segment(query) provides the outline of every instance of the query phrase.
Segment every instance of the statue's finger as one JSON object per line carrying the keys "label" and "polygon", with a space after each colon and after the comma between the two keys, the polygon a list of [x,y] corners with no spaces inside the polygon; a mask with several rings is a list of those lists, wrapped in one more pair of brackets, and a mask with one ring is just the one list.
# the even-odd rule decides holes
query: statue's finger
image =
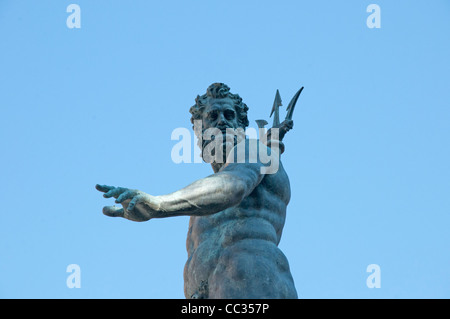
{"label": "statue's finger", "polygon": [[114,217],[124,217],[124,209],[122,208],[117,207],[113,206],[105,206],[103,209],[103,214],[107,216]]}
{"label": "statue's finger", "polygon": [[112,186],[104,185],[96,184],[95,188],[99,191],[103,192],[107,192],[115,188],[116,187]]}
{"label": "statue's finger", "polygon": [[134,197],[129,203],[127,209],[128,212],[132,212],[135,206],[141,199],[141,195],[138,195]]}
{"label": "statue's finger", "polygon": [[119,196],[118,197],[115,202],[117,203],[121,203],[125,200],[133,198],[135,194],[135,192],[131,191],[127,191],[123,193]]}
{"label": "statue's finger", "polygon": [[117,187],[109,191],[103,195],[106,198],[108,198],[112,197],[116,198],[124,192],[127,191],[127,188]]}

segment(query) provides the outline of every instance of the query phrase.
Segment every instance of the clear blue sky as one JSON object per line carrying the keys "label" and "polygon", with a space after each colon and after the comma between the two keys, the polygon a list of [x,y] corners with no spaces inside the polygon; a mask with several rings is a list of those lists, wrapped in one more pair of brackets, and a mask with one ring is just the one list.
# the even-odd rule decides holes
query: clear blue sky
{"label": "clear blue sky", "polygon": [[[248,103],[251,126],[256,127],[255,119],[268,118],[277,88],[285,105],[301,86],[305,87],[294,114],[294,129],[285,137],[286,149],[282,160],[291,182],[292,195],[280,247],[287,256],[300,298],[450,298],[450,41],[450,1],[140,1],[72,0],[24,1],[0,0],[0,195],[2,210],[0,217],[0,298],[183,298],[183,269],[187,254],[184,249],[189,217],[153,220],[142,224],[102,215],[102,206],[113,204],[93,188],[96,183],[137,188],[154,195],[167,194],[213,172],[208,164],[174,164],[170,156],[173,145],[170,132],[179,127],[191,128],[189,109],[197,94],[203,94],[210,83],[225,82]],[[81,29],[68,29],[66,7],[73,2],[81,7]],[[381,29],[368,29],[366,7],[373,2],[381,7]],[[367,288],[367,265],[376,263],[381,269],[381,288]],[[78,264],[81,269],[81,288],[67,288],[67,265]]]}

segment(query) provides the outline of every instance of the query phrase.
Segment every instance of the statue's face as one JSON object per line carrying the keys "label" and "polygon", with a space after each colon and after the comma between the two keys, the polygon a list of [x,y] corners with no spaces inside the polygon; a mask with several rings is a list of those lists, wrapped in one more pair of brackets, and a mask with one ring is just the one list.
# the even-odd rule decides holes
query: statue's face
{"label": "statue's face", "polygon": [[213,128],[217,128],[221,130],[225,133],[225,129],[228,128],[236,129],[239,126],[238,123],[236,111],[232,100],[229,98],[225,98],[221,99],[211,99],[210,104],[205,107],[203,115],[203,120],[202,124],[204,129]]}
{"label": "statue's face", "polygon": [[[203,112],[202,123],[202,128],[203,132],[211,131],[215,135],[210,138],[204,138],[201,142],[201,147],[203,151],[212,141],[221,142],[222,144],[222,153],[223,155],[222,164],[225,160],[227,155],[236,144],[242,140],[245,136],[242,128],[241,132],[235,129],[239,129],[238,117],[233,102],[230,98],[224,98],[222,99],[211,99],[209,104],[205,108]],[[217,134],[221,134],[221,140],[217,140]],[[215,151],[211,151],[211,154],[215,154]],[[235,131],[230,132],[230,128]]]}

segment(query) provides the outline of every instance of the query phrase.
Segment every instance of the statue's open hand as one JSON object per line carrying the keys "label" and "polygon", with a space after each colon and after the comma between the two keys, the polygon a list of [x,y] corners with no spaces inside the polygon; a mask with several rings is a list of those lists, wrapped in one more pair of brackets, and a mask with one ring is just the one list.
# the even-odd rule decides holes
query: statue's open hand
{"label": "statue's open hand", "polygon": [[134,221],[146,221],[155,216],[156,212],[152,207],[155,203],[155,197],[138,190],[97,184],[95,187],[99,191],[104,193],[102,197],[109,198],[113,197],[116,198],[115,202],[122,205],[122,208],[114,206],[105,206],[103,209],[103,214],[112,217],[122,217]]}

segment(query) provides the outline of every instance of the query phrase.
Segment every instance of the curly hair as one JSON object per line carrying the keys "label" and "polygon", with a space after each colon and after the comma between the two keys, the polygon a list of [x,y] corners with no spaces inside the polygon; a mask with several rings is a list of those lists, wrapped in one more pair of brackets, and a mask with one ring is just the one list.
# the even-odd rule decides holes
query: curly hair
{"label": "curly hair", "polygon": [[189,111],[192,115],[191,119],[191,123],[194,124],[194,120],[198,120],[202,118],[203,112],[205,108],[209,103],[210,99],[230,98],[233,102],[236,111],[238,123],[241,128],[245,129],[249,124],[247,114],[248,108],[246,104],[242,102],[242,98],[238,94],[234,94],[230,92],[230,88],[226,84],[222,83],[212,83],[207,89],[206,94],[202,95],[203,96],[198,95],[195,100],[196,104],[191,107]]}

